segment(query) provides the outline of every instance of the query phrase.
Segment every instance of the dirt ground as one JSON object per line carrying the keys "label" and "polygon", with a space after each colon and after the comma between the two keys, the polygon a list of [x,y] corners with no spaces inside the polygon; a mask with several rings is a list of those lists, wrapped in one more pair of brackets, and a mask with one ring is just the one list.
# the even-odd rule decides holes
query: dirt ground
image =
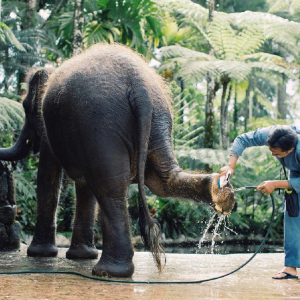
{"label": "dirt ground", "polygon": [[[272,300],[283,299],[300,299],[300,280],[274,280],[270,277],[282,268],[284,257],[283,252],[273,254],[259,254],[248,264],[237,272],[224,278],[198,284],[152,284],[130,283],[113,283],[89,279],[78,276],[66,274],[36,274],[0,275],[1,284],[0,299],[39,299],[43,300],[50,299],[101,299],[114,300],[118,299],[143,300],[169,300],[184,299],[188,300],[201,299],[253,299],[258,300],[268,299]],[[135,271],[131,281],[184,281],[196,281],[219,276],[231,272],[249,259],[252,254],[230,254],[226,255],[206,254],[166,254],[167,264],[162,275],[158,274],[151,255],[146,252],[136,252],[134,257]],[[23,245],[20,252],[0,252],[0,272],[9,271],[36,270],[65,271],[73,271],[91,275],[92,268],[98,260],[69,260],[65,258],[66,248],[60,248],[58,258],[33,258],[25,256],[27,247]]]}

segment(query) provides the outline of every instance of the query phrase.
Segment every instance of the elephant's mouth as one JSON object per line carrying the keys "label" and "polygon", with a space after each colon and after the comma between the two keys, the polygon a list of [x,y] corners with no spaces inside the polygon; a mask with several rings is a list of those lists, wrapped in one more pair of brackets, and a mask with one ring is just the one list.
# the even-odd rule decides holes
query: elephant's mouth
{"label": "elephant's mouth", "polygon": [[229,182],[225,187],[221,188],[218,187],[217,183],[217,179],[216,177],[213,181],[212,186],[212,197],[213,201],[212,204],[211,204],[215,211],[224,215],[229,215],[234,207],[235,203],[234,192],[233,188]]}

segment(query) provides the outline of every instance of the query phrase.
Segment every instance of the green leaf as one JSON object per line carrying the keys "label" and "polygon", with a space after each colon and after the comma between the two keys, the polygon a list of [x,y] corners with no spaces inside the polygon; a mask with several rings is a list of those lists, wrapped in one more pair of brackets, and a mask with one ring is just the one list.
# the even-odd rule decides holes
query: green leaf
{"label": "green leaf", "polygon": [[0,22],[0,41],[4,44],[6,45],[10,45],[15,47],[20,51],[26,52],[25,48],[23,46],[17,39],[12,31],[7,25],[2,22]]}

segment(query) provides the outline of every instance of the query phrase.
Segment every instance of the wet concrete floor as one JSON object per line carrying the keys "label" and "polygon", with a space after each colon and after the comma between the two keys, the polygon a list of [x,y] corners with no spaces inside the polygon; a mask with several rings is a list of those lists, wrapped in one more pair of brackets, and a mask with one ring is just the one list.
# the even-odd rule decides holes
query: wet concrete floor
{"label": "wet concrete floor", "polygon": [[[268,299],[272,300],[283,299],[300,299],[300,280],[274,280],[270,277],[282,269],[284,258],[284,253],[275,253],[273,254],[259,254],[248,264],[237,272],[224,278],[199,284],[163,284],[115,283],[92,280],[74,275],[62,274],[34,274],[0,275],[1,288],[0,299],[39,299],[44,300],[49,299],[101,299],[114,300],[118,299],[143,300],[171,300],[183,299],[187,300],[202,299],[260,299]],[[134,258],[135,272],[131,280],[136,281],[196,281],[219,276],[231,272],[249,259],[252,254],[230,254],[226,255],[206,254],[166,254],[167,264],[162,275],[158,274],[151,255],[147,252],[136,252]],[[22,245],[20,252],[0,252],[0,272],[9,271],[36,270],[69,271],[79,272],[91,276],[92,269],[98,260],[69,260],[65,258],[66,248],[60,248],[58,258],[32,258],[26,256],[26,246]]]}

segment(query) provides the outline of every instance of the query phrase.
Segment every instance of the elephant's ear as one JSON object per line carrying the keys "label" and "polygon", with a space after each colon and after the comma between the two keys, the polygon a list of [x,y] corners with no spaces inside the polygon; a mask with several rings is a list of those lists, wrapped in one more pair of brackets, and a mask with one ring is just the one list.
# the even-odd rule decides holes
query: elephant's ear
{"label": "elephant's ear", "polygon": [[30,115],[34,114],[34,115],[38,112],[40,103],[41,103],[42,97],[44,93],[49,76],[51,72],[45,68],[41,68],[43,69],[34,70],[27,75],[28,88],[28,92],[23,104],[26,114],[26,115]]}
{"label": "elephant's ear", "polygon": [[47,82],[49,77],[52,72],[52,69],[40,68],[42,69],[36,69],[31,72],[27,75],[28,81],[28,92],[24,101],[23,105],[26,115],[26,119],[29,125],[29,127],[32,131],[32,135],[33,153],[39,152],[40,144],[40,139],[42,135],[43,129],[43,123],[41,117],[41,112],[40,112],[42,100],[46,87]]}

